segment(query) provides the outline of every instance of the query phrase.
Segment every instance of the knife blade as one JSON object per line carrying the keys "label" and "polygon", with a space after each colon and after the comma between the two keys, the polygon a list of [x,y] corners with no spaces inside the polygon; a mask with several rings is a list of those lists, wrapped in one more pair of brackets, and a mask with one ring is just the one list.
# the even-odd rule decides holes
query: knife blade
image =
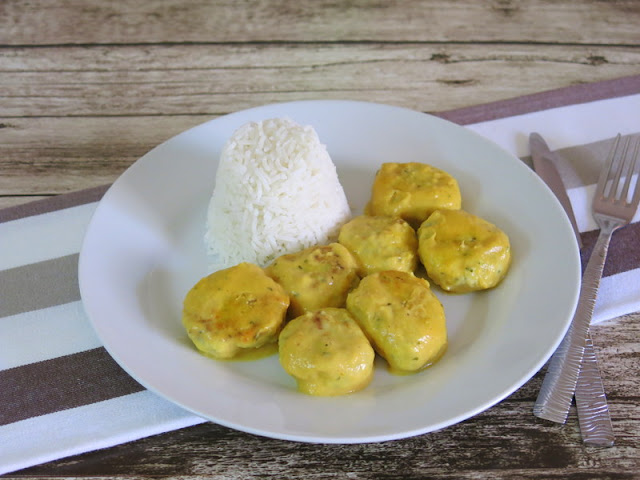
{"label": "knife blade", "polygon": [[556,154],[550,150],[543,138],[536,132],[530,134],[529,143],[534,169],[537,173],[549,187],[559,201],[568,216],[574,231],[579,248],[582,249],[583,245],[577,225],[572,206],[561,177],[555,165],[556,161]]}
{"label": "knife blade", "polygon": [[[602,446],[612,446],[614,442],[614,436],[605,392],[597,362],[597,358],[590,335],[588,333],[584,354],[583,361],[576,388],[575,396],[581,433],[585,443]],[[564,184],[555,165],[556,154],[551,151],[542,137],[536,133],[531,133],[530,138],[530,147],[535,171],[554,193],[563,207],[574,229],[578,244],[582,249],[582,244],[575,218]],[[534,408],[534,414],[545,418],[543,404],[545,395],[540,395]]]}

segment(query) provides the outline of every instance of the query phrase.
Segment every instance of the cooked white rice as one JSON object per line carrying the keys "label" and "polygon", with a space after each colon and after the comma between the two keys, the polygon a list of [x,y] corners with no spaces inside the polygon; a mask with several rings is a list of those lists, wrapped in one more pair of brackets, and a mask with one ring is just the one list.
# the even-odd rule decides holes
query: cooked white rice
{"label": "cooked white rice", "polygon": [[288,119],[270,119],[259,122],[251,122],[239,128],[226,143],[222,152],[216,176],[215,185],[209,207],[205,240],[214,265],[220,268],[246,261],[264,266],[278,256],[335,239],[339,229],[350,217],[350,210],[334,165],[326,149],[311,126],[302,126]]}

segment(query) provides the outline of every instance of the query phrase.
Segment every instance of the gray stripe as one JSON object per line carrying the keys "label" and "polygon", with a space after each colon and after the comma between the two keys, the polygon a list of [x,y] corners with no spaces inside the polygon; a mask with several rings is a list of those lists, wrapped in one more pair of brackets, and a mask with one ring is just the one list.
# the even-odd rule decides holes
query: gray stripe
{"label": "gray stripe", "polygon": [[558,158],[557,166],[565,184],[566,188],[573,188],[596,184],[598,182],[600,171],[605,163],[613,144],[613,138],[601,141],[557,150]]}
{"label": "gray stripe", "polygon": [[26,419],[98,402],[141,391],[145,389],[126,373],[110,356],[103,347],[5,370],[0,370],[0,384],[2,388],[2,400],[0,404],[0,426]]}
{"label": "gray stripe", "polygon": [[11,221],[35,215],[41,214],[85,204],[99,201],[110,186],[108,185],[85,189],[66,194],[59,195],[6,208],[0,210],[0,223]]}
{"label": "gray stripe", "polygon": [[0,318],[7,316],[63,304],[79,300],[80,296],[77,273],[79,253],[0,271]]}
{"label": "gray stripe", "polygon": [[503,118],[565,106],[630,95],[640,93],[640,75],[631,76],[593,83],[574,85],[494,102],[436,113],[438,116],[459,124],[464,125]]}
{"label": "gray stripe", "polygon": [[[604,140],[583,145],[578,145],[556,150],[557,155],[555,164],[563,180],[566,189],[592,185],[596,184],[600,175],[600,171],[608,156],[614,140],[614,138]],[[532,161],[530,156],[526,156],[521,158],[527,165],[532,166]],[[633,137],[639,133],[628,135]]]}
{"label": "gray stripe", "polygon": [[[632,270],[640,269],[640,249],[637,248],[640,237],[640,222],[636,222],[618,230],[614,234],[611,240],[603,273],[603,278]],[[585,268],[593,250],[599,234],[599,229],[581,233],[583,244],[581,252],[581,256],[583,268]]]}

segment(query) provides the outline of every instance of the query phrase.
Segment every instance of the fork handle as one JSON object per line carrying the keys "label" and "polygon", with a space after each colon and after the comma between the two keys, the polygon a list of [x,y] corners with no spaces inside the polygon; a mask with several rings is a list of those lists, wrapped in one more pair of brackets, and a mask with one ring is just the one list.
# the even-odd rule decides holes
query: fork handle
{"label": "fork handle", "polygon": [[583,276],[577,308],[567,333],[552,358],[534,407],[534,415],[558,423],[565,423],[569,412],[579,376],[587,338],[609,245],[612,233],[619,225],[612,222],[604,222],[595,246],[593,250]]}
{"label": "fork handle", "polygon": [[575,395],[579,424],[583,440],[585,444],[601,446],[613,446],[615,439],[610,414],[602,380],[597,361],[597,356],[589,334],[586,341],[583,361],[577,384]]}

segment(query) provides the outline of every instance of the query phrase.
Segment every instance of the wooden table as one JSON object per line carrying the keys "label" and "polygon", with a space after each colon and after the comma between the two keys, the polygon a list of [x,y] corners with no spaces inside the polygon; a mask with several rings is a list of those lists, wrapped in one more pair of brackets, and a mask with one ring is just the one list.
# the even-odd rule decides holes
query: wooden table
{"label": "wooden table", "polygon": [[[640,2],[634,0],[595,1],[548,0],[296,1],[199,1],[5,0],[0,5],[0,208],[113,181],[133,162],[157,144],[190,127],[225,113],[266,103],[305,99],[356,99],[393,104],[427,112],[437,112],[561,87],[640,73]],[[617,438],[616,446],[607,450],[582,446],[574,412],[565,427],[537,419],[530,413],[542,379],[541,373],[501,403],[476,417],[439,432],[390,443],[358,445],[308,445],[255,437],[212,424],[205,424],[30,468],[15,475],[62,476],[212,476],[216,478],[495,478],[640,478],[638,376],[640,314],[636,313],[593,328]]]}

